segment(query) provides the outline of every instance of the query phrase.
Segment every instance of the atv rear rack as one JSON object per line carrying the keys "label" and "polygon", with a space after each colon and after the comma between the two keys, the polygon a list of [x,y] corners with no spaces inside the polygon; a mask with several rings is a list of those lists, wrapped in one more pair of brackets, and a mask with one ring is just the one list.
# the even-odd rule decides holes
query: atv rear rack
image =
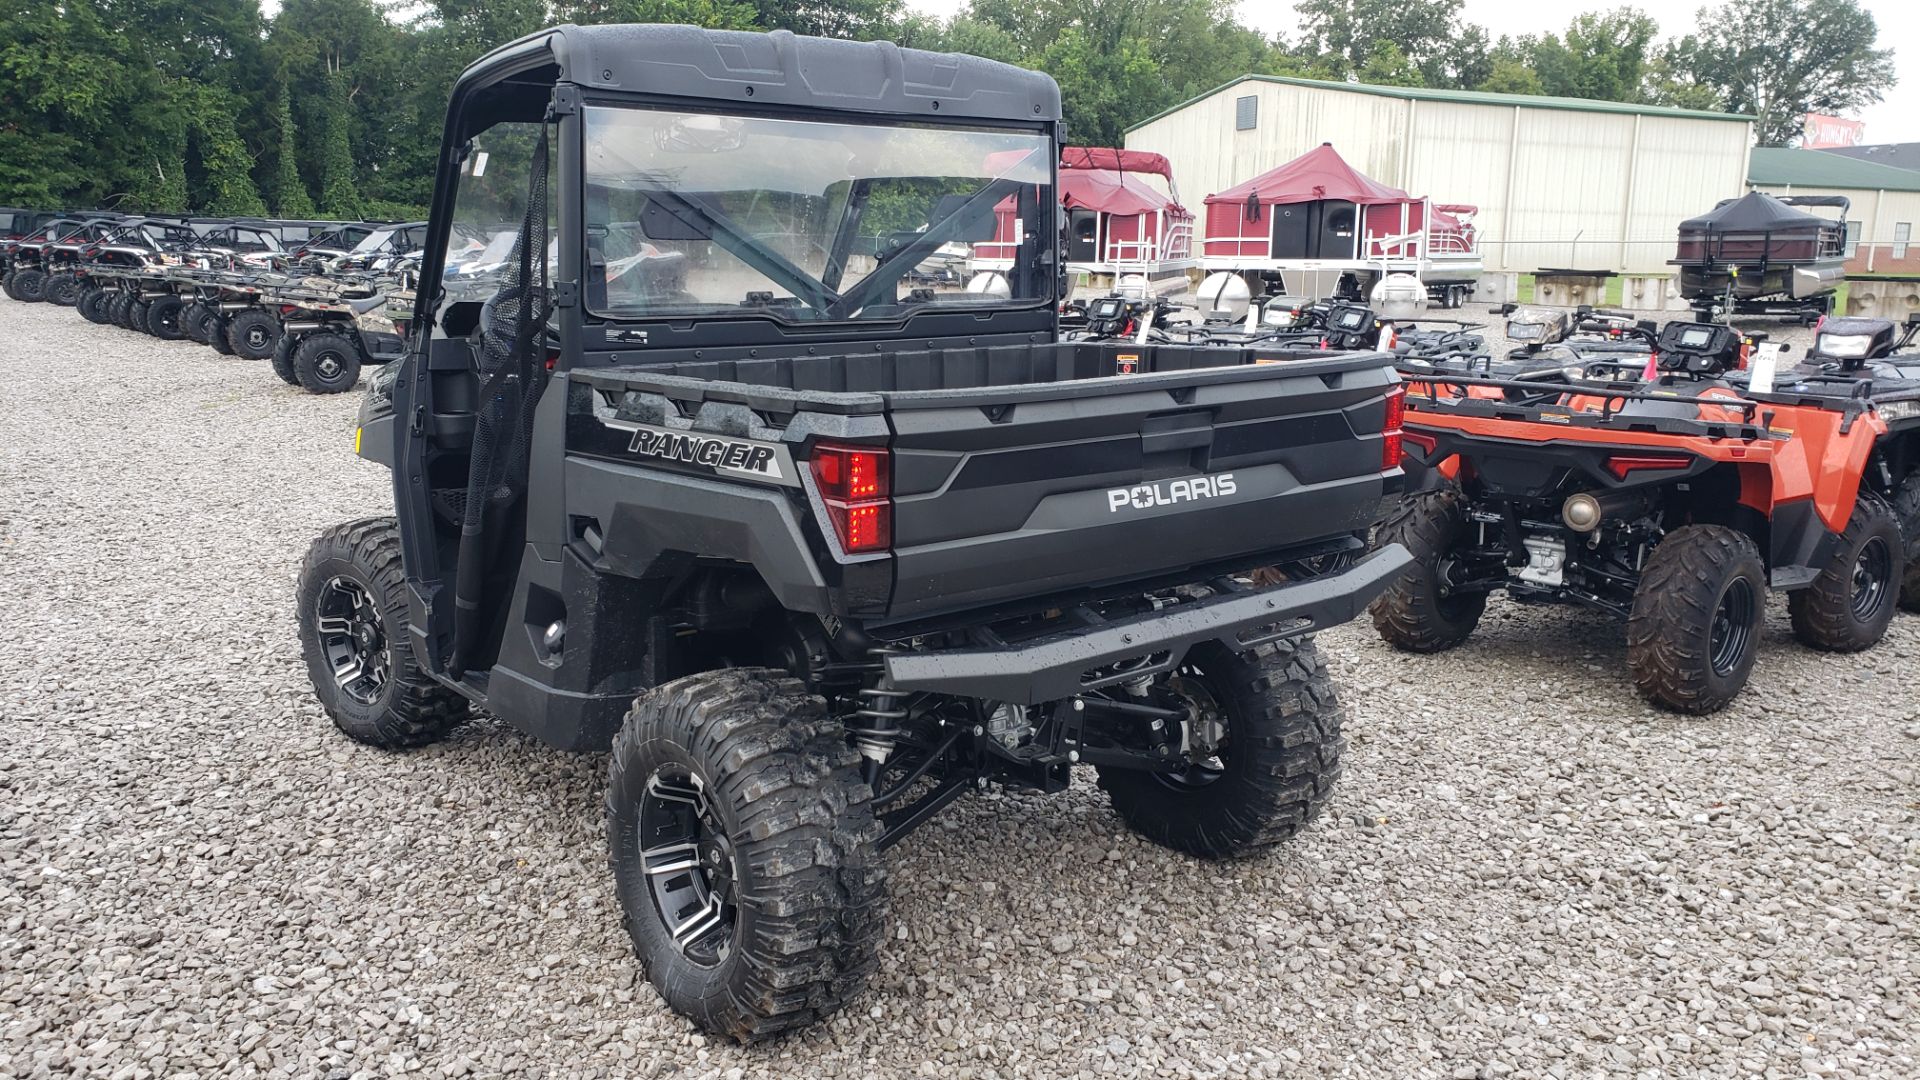
{"label": "atv rear rack", "polygon": [[[1741,397],[1705,397],[1697,395],[1664,394],[1570,382],[1447,375],[1400,368],[1399,372],[1408,385],[1407,400],[1410,406],[1423,399],[1452,413],[1525,420],[1581,427],[1607,426],[1626,419],[1635,428],[1665,433],[1739,439],[1751,441],[1769,437],[1766,417],[1756,415],[1767,402]],[[1438,386],[1487,387],[1536,394],[1575,395],[1603,400],[1600,412],[1576,410],[1556,402],[1532,404],[1465,395],[1455,398],[1441,398],[1434,387]],[[1621,415],[1619,406],[1632,400],[1669,404],[1706,405],[1740,411],[1745,421],[1739,424],[1674,417]]]}

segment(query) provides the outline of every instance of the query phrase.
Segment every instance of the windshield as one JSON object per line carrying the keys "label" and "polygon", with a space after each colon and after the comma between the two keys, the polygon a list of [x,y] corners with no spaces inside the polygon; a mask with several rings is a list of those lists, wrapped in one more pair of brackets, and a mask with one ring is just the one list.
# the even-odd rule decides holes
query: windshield
{"label": "windshield", "polygon": [[745,306],[797,321],[893,318],[925,305],[995,305],[1046,298],[1052,284],[1036,273],[1016,274],[1010,290],[968,290],[960,270],[972,245],[1002,240],[1015,265],[1036,266],[1052,210],[1050,142],[1038,132],[808,121],[590,106],[585,112],[589,302],[596,311],[618,317],[735,312]]}

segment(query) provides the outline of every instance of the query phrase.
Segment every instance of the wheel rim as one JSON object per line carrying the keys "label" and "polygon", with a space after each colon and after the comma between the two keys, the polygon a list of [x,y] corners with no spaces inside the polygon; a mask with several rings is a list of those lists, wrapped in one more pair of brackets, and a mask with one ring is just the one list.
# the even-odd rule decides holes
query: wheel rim
{"label": "wheel rim", "polygon": [[361,704],[373,704],[387,685],[390,672],[389,652],[380,611],[367,588],[356,580],[337,576],[328,580],[321,590],[314,614],[320,645],[339,690]]}
{"label": "wheel rim", "polygon": [[245,339],[250,348],[257,350],[264,349],[268,343],[269,339],[268,333],[264,328],[257,326],[248,327]]}
{"label": "wheel rim", "polygon": [[1187,719],[1181,721],[1179,751],[1183,765],[1177,772],[1156,771],[1152,775],[1165,786],[1182,791],[1192,791],[1215,783],[1226,774],[1230,732],[1227,714],[1207,681],[1206,673],[1188,664],[1163,685],[1171,707],[1187,711]]}
{"label": "wheel rim", "polygon": [[1752,631],[1754,594],[1752,584],[1743,577],[1732,582],[1723,593],[1715,611],[1710,633],[1710,662],[1715,674],[1726,675],[1734,669],[1746,652]]}
{"label": "wheel rim", "polygon": [[345,360],[336,352],[329,350],[321,353],[317,358],[314,365],[316,372],[329,382],[337,380],[345,369]]}
{"label": "wheel rim", "polygon": [[697,966],[712,967],[724,961],[731,952],[737,920],[737,859],[725,829],[715,812],[704,782],[686,767],[671,763],[652,771],[640,801],[638,852],[653,905],[674,949]]}
{"label": "wheel rim", "polygon": [[1887,597],[1892,573],[1892,555],[1888,544],[1881,536],[1870,537],[1857,556],[1852,572],[1852,611],[1857,620],[1869,621],[1878,614]]}

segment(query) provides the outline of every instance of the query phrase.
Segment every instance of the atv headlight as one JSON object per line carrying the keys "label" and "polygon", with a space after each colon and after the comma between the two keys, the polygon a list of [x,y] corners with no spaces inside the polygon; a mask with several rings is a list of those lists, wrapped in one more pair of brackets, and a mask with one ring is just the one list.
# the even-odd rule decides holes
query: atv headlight
{"label": "atv headlight", "polygon": [[1899,400],[1880,403],[1875,407],[1882,419],[1888,422],[1910,419],[1920,415],[1920,400]]}
{"label": "atv headlight", "polygon": [[1816,346],[1817,353],[1843,359],[1853,359],[1865,357],[1871,348],[1873,339],[1872,335],[1852,335],[1820,334]]}

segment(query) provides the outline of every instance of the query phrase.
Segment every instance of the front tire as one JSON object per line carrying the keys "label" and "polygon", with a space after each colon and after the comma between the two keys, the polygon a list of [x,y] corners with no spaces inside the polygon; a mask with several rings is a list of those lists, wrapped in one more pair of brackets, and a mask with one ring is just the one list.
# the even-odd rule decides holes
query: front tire
{"label": "front tire", "polygon": [[49,274],[43,289],[44,297],[47,302],[64,307],[76,307],[81,295],[82,288],[78,277],[68,272]]}
{"label": "front tire", "polygon": [[1450,487],[1418,493],[1405,498],[1376,531],[1375,547],[1398,543],[1406,547],[1415,561],[1368,607],[1377,633],[1390,644],[1405,651],[1427,653],[1442,651],[1462,643],[1475,629],[1485,610],[1486,592],[1448,592],[1445,582],[1453,553],[1469,539],[1473,528],[1465,513],[1465,496],[1458,488]]}
{"label": "front tire", "polygon": [[264,360],[271,357],[282,331],[278,319],[268,312],[258,308],[250,308],[237,313],[229,320],[227,340],[234,354],[253,360]]}
{"label": "front tire", "polygon": [[1768,584],[1765,568],[1754,542],[1738,530],[1716,525],[1689,525],[1671,532],[1654,547],[1636,589],[1627,628],[1628,662],[1637,690],[1653,704],[1676,712],[1696,714],[1714,713],[1725,706],[1745,687],[1755,662]]}
{"label": "front tire", "polygon": [[885,872],[876,847],[881,831],[871,811],[871,793],[841,726],[827,715],[824,701],[783,671],[743,668],[700,673],[663,684],[638,698],[614,742],[606,804],[609,857],[627,926],[646,975],[671,1008],[704,1030],[745,1042],[815,1023],[860,992],[874,966],[886,912]]}
{"label": "front tire", "polygon": [[[1185,743],[1217,751],[1197,762],[1192,751],[1183,771],[1173,774],[1111,766],[1098,766],[1098,782],[1127,826],[1152,841],[1198,857],[1216,859],[1252,855],[1291,838],[1326,807],[1341,771],[1343,715],[1324,662],[1311,639],[1275,642],[1238,655],[1212,642],[1196,647],[1166,685],[1198,719],[1186,721]],[[1197,737],[1197,725],[1222,723],[1224,727]]]}
{"label": "front tire", "polygon": [[181,315],[181,327],[185,338],[199,344],[206,345],[209,341],[207,320],[210,313],[203,303],[196,301],[186,304]]}
{"label": "front tire", "polygon": [[182,323],[182,315],[186,305],[184,300],[176,295],[165,295],[157,298],[148,305],[145,325],[148,333],[163,340],[181,340],[186,336]]}
{"label": "front tire", "polygon": [[79,312],[88,322],[104,325],[110,323],[107,308],[114,295],[100,288],[93,288],[85,292],[77,306]]}
{"label": "front tire", "polygon": [[1854,652],[1871,647],[1882,639],[1894,614],[1906,572],[1905,543],[1895,512],[1876,495],[1862,491],[1829,563],[1810,586],[1789,594],[1789,611],[1795,637],[1807,646],[1825,651]]}
{"label": "front tire", "polygon": [[396,520],[381,516],[333,526],[313,542],[302,567],[296,593],[300,641],[309,674],[323,708],[341,731],[355,740],[386,749],[415,747],[439,741],[469,715],[467,700],[432,679],[413,656],[404,573]]}
{"label": "front tire", "polygon": [[312,394],[335,394],[350,390],[358,380],[361,368],[361,361],[357,343],[346,335],[329,333],[307,335],[292,352],[292,369],[296,383]]}

